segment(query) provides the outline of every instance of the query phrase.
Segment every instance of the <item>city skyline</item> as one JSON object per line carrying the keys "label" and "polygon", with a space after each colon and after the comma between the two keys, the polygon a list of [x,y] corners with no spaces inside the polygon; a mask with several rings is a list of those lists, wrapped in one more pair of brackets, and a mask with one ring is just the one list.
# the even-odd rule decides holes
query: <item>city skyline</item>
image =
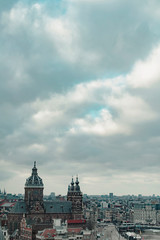
{"label": "city skyline", "polygon": [[[104,192],[105,186],[103,189],[103,192],[99,193],[97,191],[95,194],[92,192],[89,194],[88,194],[85,192],[82,193],[85,194],[86,194],[90,196],[94,195],[96,196],[97,194],[97,196],[104,195],[102,196],[108,195],[108,197],[111,193],[114,196],[137,196],[135,195],[140,196],[150,196],[155,197],[160,196],[158,193],[157,195],[155,194],[143,195],[142,193],[134,194],[131,192],[125,193],[127,194],[122,194],[118,195],[118,194],[111,192],[113,193],[108,192]],[[73,181],[75,185],[75,183],[77,178],[79,178],[78,175],[73,176],[73,174],[71,178],[70,176],[70,181],[68,182],[68,186],[66,183],[66,189],[58,192],[54,192],[54,190],[53,188],[51,192],[50,193],[47,189],[47,185],[46,188],[46,192],[45,189],[45,184],[43,184],[44,188],[44,195],[48,195],[52,193],[53,191],[57,197],[59,195],[64,195],[64,196],[66,195],[68,191],[68,187],[71,183]],[[23,186],[23,192],[18,192],[14,193],[11,191],[12,192],[7,192],[5,188],[4,189],[2,188],[3,189],[0,188],[1,193],[4,193],[6,196],[6,194],[20,194],[24,195],[25,185],[25,183],[29,176],[33,174],[31,173],[30,173],[25,180],[24,185],[22,182]],[[34,161],[34,166],[36,166],[36,161]],[[31,167],[30,171],[32,169]],[[61,181],[63,178],[62,176],[62,178]],[[54,186],[52,187],[54,188]],[[38,174],[38,171],[37,172]],[[43,179],[42,180],[43,182]],[[83,184],[82,185],[83,187]]]}
{"label": "city skyline", "polygon": [[151,1],[103,0],[39,0],[6,0],[0,7],[0,41],[2,48],[0,56],[0,72],[1,76],[0,87],[0,188],[13,193],[23,193],[25,180],[29,176],[32,165],[36,160],[39,174],[43,178],[45,193],[66,194],[68,185],[72,177],[78,174],[82,192],[88,194],[107,194],[112,191],[115,195],[139,194],[148,195],[160,195],[160,163],[159,159],[160,151],[159,107],[160,73],[159,67],[160,53],[160,16],[159,12],[160,4],[158,0]]}

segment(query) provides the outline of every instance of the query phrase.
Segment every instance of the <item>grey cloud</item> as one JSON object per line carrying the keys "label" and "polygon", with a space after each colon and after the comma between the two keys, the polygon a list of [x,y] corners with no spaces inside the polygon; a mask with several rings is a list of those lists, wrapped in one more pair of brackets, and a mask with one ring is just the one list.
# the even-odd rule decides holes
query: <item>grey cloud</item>
{"label": "grey cloud", "polygon": [[[80,133],[76,135],[69,133],[76,119],[83,119],[93,112],[97,113],[101,108],[108,108],[115,122],[120,120],[120,114],[115,107],[109,105],[106,99],[116,93],[110,88],[100,88],[90,93],[89,99],[85,96],[82,102],[69,97],[78,93],[77,83],[90,82],[94,79],[104,79],[108,76],[113,76],[128,73],[136,61],[146,57],[159,40],[159,19],[154,17],[154,12],[159,5],[153,5],[150,12],[147,8],[150,1],[129,1],[105,1],[94,3],[86,1],[63,1],[57,6],[57,1],[29,1],[25,2],[7,1],[1,8],[1,33],[0,42],[3,47],[0,56],[0,71],[1,75],[0,88],[0,157],[10,164],[10,172],[0,173],[1,181],[13,178],[15,169],[19,172],[32,168],[32,163],[36,160],[43,176],[56,180],[56,176],[67,176],[79,173],[84,180],[87,175],[91,178],[97,177],[101,183],[101,178],[111,182],[117,173],[122,176],[129,174],[143,174],[143,181],[149,172],[158,174],[159,165],[159,143],[152,140],[159,136],[159,118],[138,123],[132,126],[132,132],[127,135],[119,134],[104,136]],[[72,60],[60,51],[64,46],[62,41],[58,47],[56,42],[45,29],[47,18],[52,20],[59,19],[67,22],[67,26],[73,36],[71,47],[66,46],[74,56]],[[124,82],[125,87],[120,94],[120,98],[125,93],[142,98],[157,113],[159,108],[159,83],[148,89],[133,89]],[[39,127],[37,122],[32,119],[35,114],[46,109],[54,113],[58,110],[62,110],[62,116],[58,117],[51,116],[51,123],[43,127]],[[13,19],[9,16],[11,10],[19,8],[19,14],[23,8],[29,9],[23,21],[17,18]],[[34,3],[42,4],[42,12],[31,9]],[[52,189],[52,183],[47,188]],[[35,104],[39,100],[39,106]],[[95,183],[90,183],[93,187]],[[125,185],[122,190],[125,191]]]}
{"label": "grey cloud", "polygon": [[2,12],[10,10],[18,1],[19,0],[9,0],[5,1],[2,1],[0,7],[0,12]]}
{"label": "grey cloud", "polygon": [[14,176],[15,178],[15,174],[11,171],[7,169],[8,170],[1,170],[0,177],[0,181],[3,182],[7,181],[13,178]]}
{"label": "grey cloud", "polygon": [[[136,1],[132,2],[122,1],[115,1],[97,2],[93,3],[81,1],[77,2],[75,1],[74,3],[76,7],[71,8],[71,14],[73,10],[73,19],[78,23],[78,27],[81,37],[81,42],[86,51],[90,50],[96,53],[102,57],[97,67],[104,73],[104,69],[107,70],[108,74],[117,73],[123,73],[129,70],[134,62],[138,59],[136,57],[144,59],[153,46],[153,45],[159,41],[159,31],[156,35],[152,30],[152,21],[154,22],[157,29],[158,29],[158,20],[155,24],[154,16],[149,14],[146,10],[146,5],[150,3],[145,1],[145,7],[143,2],[140,3]],[[74,13],[74,9],[76,9],[76,14]],[[83,19],[81,17],[83,11]]]}
{"label": "grey cloud", "polygon": [[[3,54],[0,59],[1,65],[1,75],[3,80],[1,83],[1,101],[6,100],[17,103],[32,100],[39,96],[45,98],[49,93],[57,91],[63,91],[78,82],[90,80],[98,76],[123,73],[129,70],[137,58],[144,58],[148,53],[152,47],[159,39],[159,32],[155,37],[150,26],[152,20],[152,14],[151,16],[145,12],[145,8],[142,3],[137,7],[137,3],[126,3],[126,1],[116,1],[97,4],[85,3],[65,4],[66,10],[63,19],[75,24],[75,28],[79,37],[79,43],[73,38],[73,52],[79,50],[79,60],[71,63],[64,60],[57,50],[54,40],[49,40],[48,36],[45,31],[46,17],[56,18],[48,13],[44,10],[48,8],[58,9],[52,1],[46,1],[46,3],[38,2],[44,7],[41,14],[31,8],[36,1],[32,2],[28,1],[27,4],[23,2],[16,5],[12,5],[12,10],[17,8],[22,9],[26,7],[29,9],[25,17],[25,21],[18,19],[14,20],[8,19],[6,14],[1,16],[2,21],[1,25],[2,31],[1,43],[3,46]],[[87,64],[84,53],[99,55],[99,59]],[[34,24],[38,22],[39,26],[37,29]],[[7,8],[7,14],[9,14],[10,9]],[[74,29],[71,29],[74,36]]]}

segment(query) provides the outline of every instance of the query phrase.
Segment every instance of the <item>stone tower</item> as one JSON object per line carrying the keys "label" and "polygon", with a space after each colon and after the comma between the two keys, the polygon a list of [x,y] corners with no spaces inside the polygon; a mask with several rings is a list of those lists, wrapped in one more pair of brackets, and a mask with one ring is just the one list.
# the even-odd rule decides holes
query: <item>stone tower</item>
{"label": "stone tower", "polygon": [[26,178],[25,189],[25,198],[26,208],[29,213],[43,213],[44,211],[43,196],[43,192],[44,186],[42,180],[38,175],[36,166],[36,162],[34,162],[34,166],[32,169],[32,174],[27,180]]}
{"label": "stone tower", "polygon": [[79,184],[78,177],[76,177],[76,181],[74,184],[73,178],[72,176],[72,180],[71,183],[68,187],[67,200],[72,202],[72,214],[74,219],[82,219],[82,200],[83,196],[81,191],[80,188]]}

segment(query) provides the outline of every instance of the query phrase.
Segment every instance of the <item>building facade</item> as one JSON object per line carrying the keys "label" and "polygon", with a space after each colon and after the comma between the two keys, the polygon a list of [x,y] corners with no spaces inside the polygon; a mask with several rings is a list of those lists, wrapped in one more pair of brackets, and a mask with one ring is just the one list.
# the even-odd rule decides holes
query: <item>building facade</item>
{"label": "building facade", "polygon": [[68,188],[67,201],[43,201],[43,193],[44,187],[42,179],[38,175],[36,166],[36,162],[34,162],[34,166],[32,169],[32,173],[30,177],[26,180],[25,187],[25,193],[24,200],[17,202],[15,206],[12,211],[8,215],[8,225],[9,233],[12,234],[18,228],[20,232],[20,223],[24,215],[28,225],[32,225],[32,231],[33,239],[35,239],[35,236],[38,230],[42,230],[46,228],[51,228],[53,225],[53,219],[57,219],[56,218],[64,220],[73,219],[82,219],[82,193],[80,189],[79,182],[77,177],[75,184],[72,177],[71,186],[70,184]]}
{"label": "building facade", "polygon": [[148,224],[152,224],[157,225],[155,224],[160,224],[160,204],[147,204],[145,203],[141,204],[139,203],[134,205],[134,215],[133,217],[134,223]]}

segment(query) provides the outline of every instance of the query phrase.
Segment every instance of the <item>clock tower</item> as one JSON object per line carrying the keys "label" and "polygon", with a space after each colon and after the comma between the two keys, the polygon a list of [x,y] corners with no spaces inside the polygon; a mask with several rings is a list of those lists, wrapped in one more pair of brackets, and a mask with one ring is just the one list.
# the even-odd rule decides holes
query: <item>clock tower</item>
{"label": "clock tower", "polygon": [[38,175],[36,166],[36,162],[34,162],[34,166],[32,169],[32,174],[27,180],[26,178],[25,189],[25,199],[26,207],[28,211],[28,212],[33,213],[44,213],[43,193],[44,186],[42,180]]}

